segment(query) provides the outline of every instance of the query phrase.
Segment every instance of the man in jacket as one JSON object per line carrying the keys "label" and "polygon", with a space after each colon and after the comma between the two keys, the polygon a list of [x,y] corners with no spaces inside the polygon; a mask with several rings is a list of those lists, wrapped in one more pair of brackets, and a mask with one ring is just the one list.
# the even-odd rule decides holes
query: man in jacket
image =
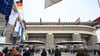
{"label": "man in jacket", "polygon": [[56,46],[55,52],[55,56],[61,56],[61,50],[58,49],[58,46]]}

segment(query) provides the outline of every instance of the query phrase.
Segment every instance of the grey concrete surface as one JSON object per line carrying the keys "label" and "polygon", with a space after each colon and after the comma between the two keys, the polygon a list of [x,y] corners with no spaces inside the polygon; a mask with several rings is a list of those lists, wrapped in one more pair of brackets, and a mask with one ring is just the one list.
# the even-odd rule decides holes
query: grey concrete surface
{"label": "grey concrete surface", "polygon": [[[62,51],[61,56],[76,56],[76,54],[65,53],[63,52]],[[34,53],[34,56],[41,56],[41,52],[39,53]],[[47,56],[50,56],[52,55],[49,55],[47,52]],[[54,55],[53,54],[53,56],[54,56]]]}

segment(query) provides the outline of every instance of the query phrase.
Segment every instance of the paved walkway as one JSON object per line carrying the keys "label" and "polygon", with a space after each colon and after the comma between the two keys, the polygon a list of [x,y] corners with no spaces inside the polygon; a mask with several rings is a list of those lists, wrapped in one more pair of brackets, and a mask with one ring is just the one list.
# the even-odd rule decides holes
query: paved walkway
{"label": "paved walkway", "polygon": [[[61,54],[63,55],[60,56],[77,56],[74,54],[66,53],[62,52]],[[41,56],[41,54],[39,53],[34,53],[34,56]],[[49,54],[46,56],[51,56]],[[54,55],[53,54],[53,56],[54,56]]]}

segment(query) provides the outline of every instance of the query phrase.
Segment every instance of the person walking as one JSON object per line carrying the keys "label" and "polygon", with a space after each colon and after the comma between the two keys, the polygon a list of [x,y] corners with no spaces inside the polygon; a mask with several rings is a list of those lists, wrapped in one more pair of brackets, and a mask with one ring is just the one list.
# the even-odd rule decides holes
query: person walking
{"label": "person walking", "polygon": [[55,56],[61,56],[61,50],[58,49],[58,46],[56,46],[55,52]]}
{"label": "person walking", "polygon": [[7,46],[4,50],[3,48],[3,54],[5,54],[5,56],[7,56],[7,54],[9,50],[8,51],[8,47]]}
{"label": "person walking", "polygon": [[45,49],[43,49],[41,55],[42,56],[47,56],[47,53]]}
{"label": "person walking", "polygon": [[21,56],[21,54],[19,54],[19,47],[14,47],[10,53],[10,55],[8,53],[8,56],[17,56]]}
{"label": "person walking", "polygon": [[85,50],[80,50],[82,49],[78,50],[77,54],[75,55],[78,56],[89,56],[88,52]]}
{"label": "person walking", "polygon": [[78,50],[77,54],[75,55],[78,56],[84,56],[84,54],[82,50]]}
{"label": "person walking", "polygon": [[50,55],[53,56],[54,52],[54,51],[53,47],[51,50],[50,48]]}
{"label": "person walking", "polygon": [[30,50],[30,56],[34,56],[34,48],[33,46]]}
{"label": "person walking", "polygon": [[29,47],[27,47],[23,55],[24,56],[30,56],[30,52]]}

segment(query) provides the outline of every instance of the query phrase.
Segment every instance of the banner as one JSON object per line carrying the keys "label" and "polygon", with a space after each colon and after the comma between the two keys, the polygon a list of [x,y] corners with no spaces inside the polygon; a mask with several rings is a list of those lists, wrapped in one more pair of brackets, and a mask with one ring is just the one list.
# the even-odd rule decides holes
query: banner
{"label": "banner", "polygon": [[45,8],[47,8],[63,0],[45,0]]}

